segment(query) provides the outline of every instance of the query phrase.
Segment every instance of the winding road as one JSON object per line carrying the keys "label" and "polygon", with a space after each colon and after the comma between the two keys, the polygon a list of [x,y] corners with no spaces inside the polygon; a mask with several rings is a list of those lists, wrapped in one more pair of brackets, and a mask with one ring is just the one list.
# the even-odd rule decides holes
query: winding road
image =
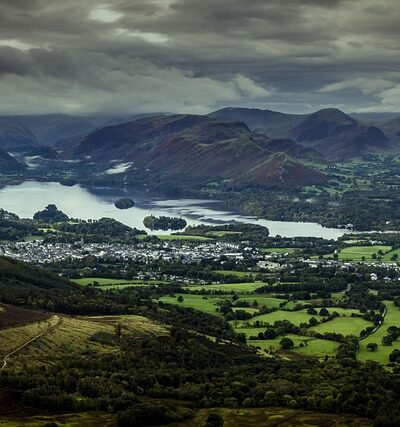
{"label": "winding road", "polygon": [[61,318],[59,316],[55,315],[56,316],[52,317],[56,319],[56,324],[52,325],[48,322],[46,329],[39,334],[32,338],[27,341],[12,351],[5,355],[3,359],[3,363],[1,368],[0,369],[0,373],[5,367],[6,369],[7,365],[8,359],[17,353],[25,348],[32,343],[41,338],[51,330],[55,329],[59,326],[61,322]]}

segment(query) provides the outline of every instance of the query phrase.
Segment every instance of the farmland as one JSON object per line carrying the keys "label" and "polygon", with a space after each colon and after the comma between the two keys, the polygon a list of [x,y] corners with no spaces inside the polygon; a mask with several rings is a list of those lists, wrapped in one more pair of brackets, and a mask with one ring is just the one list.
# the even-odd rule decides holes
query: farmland
{"label": "farmland", "polygon": [[248,272],[233,270],[214,270],[215,273],[220,274],[226,276],[234,276],[240,278],[246,278],[251,277],[254,275],[250,272]]}
{"label": "farmland", "polygon": [[[336,353],[339,346],[338,342],[304,336],[300,336],[292,334],[288,334],[286,337],[291,339],[295,345],[292,351],[300,355],[322,358],[326,356],[333,357]],[[280,342],[283,337],[277,337],[277,338],[266,340],[248,340],[248,345],[258,347],[262,350],[273,351],[278,351],[284,355],[288,353],[280,351]]]}
{"label": "farmland", "polygon": [[82,286],[92,285],[93,284],[98,287],[104,290],[113,289],[118,289],[127,287],[132,286],[138,286],[159,285],[167,282],[155,280],[136,280],[114,279],[110,278],[90,277],[86,277],[88,278],[75,279],[72,281]]}
{"label": "farmland", "polygon": [[188,286],[186,289],[194,291],[199,291],[203,290],[208,291],[215,291],[227,293],[237,292],[238,293],[247,293],[256,291],[259,288],[265,285],[264,283],[260,282],[247,282],[245,283],[234,283],[222,284],[204,285],[200,285]]}
{"label": "farmland", "polygon": [[[217,304],[223,301],[224,298],[211,296],[194,295],[186,294],[177,294],[174,296],[164,296],[159,299],[160,302],[171,304],[180,305],[198,310],[208,314],[223,316],[217,312]],[[183,299],[183,302],[178,302],[177,299],[180,295]]]}
{"label": "farmland", "polygon": [[383,245],[377,245],[375,246],[353,246],[344,248],[339,252],[338,257],[341,260],[345,260],[360,261],[364,259],[367,261],[373,261],[373,254],[376,254],[377,257],[381,251],[383,257],[392,250],[391,246]]}
{"label": "farmland", "polygon": [[337,317],[332,320],[325,323],[322,323],[310,329],[311,330],[322,334],[327,332],[332,333],[340,333],[345,336],[349,335],[353,335],[358,337],[361,331],[366,328],[372,326],[372,323],[358,317]]}
{"label": "farmland", "polygon": [[[382,345],[382,339],[387,333],[387,328],[391,326],[400,326],[400,312],[399,308],[395,306],[393,302],[389,301],[384,301],[385,305],[387,309],[387,313],[382,326],[376,332],[360,342],[360,348],[357,354],[358,359],[364,361],[371,360],[383,364],[387,364],[389,361],[389,356],[392,351],[397,348],[400,348],[400,343],[396,340],[391,347]],[[374,343],[378,344],[378,350],[374,352],[367,349],[368,343]]]}

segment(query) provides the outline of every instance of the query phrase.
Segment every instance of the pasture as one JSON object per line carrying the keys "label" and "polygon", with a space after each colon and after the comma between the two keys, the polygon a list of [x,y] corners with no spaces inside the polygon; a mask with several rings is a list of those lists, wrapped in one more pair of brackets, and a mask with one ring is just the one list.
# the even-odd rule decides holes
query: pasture
{"label": "pasture", "polygon": [[379,256],[378,252],[381,251],[384,255],[392,250],[391,246],[379,245],[374,246],[351,246],[343,249],[339,252],[338,257],[341,260],[345,260],[360,261],[364,258],[367,262],[373,260],[372,256],[375,254]]}
{"label": "pasture", "polygon": [[240,278],[246,278],[251,277],[259,273],[255,272],[251,272],[232,270],[215,270],[212,272],[226,276],[234,276]]}
{"label": "pasture", "polygon": [[[384,301],[387,311],[383,325],[375,333],[360,341],[360,347],[357,356],[359,360],[364,361],[371,360],[383,364],[387,364],[389,361],[389,354],[395,349],[400,349],[400,341],[399,339],[393,342],[392,346],[384,346],[381,341],[383,337],[387,335],[387,328],[390,326],[400,326],[400,309],[394,305],[393,301]],[[374,343],[378,344],[378,349],[376,352],[372,352],[367,349],[368,343]]]}
{"label": "pasture", "polygon": [[330,333],[339,333],[345,336],[349,335],[353,335],[358,337],[361,331],[366,328],[374,325],[370,322],[358,317],[347,317],[338,317],[334,319],[311,328],[309,329],[322,334],[327,332]]}
{"label": "pasture", "polygon": [[[211,315],[222,316],[217,310],[218,306],[218,302],[222,302],[227,297],[223,298],[214,296],[206,295],[179,294],[178,294],[174,296],[164,296],[158,299],[159,301],[170,304],[181,305],[181,306],[195,309]],[[177,299],[179,296],[183,296],[183,301],[179,303]]]}
{"label": "pasture", "polygon": [[200,291],[202,290],[214,292],[214,291],[228,293],[236,292],[237,293],[250,293],[255,291],[261,287],[265,284],[261,282],[247,282],[245,283],[233,283],[223,284],[201,285],[191,285],[185,288],[186,290]]}
{"label": "pasture", "polygon": [[[298,354],[311,357],[322,358],[326,356],[334,357],[340,344],[337,342],[321,339],[311,337],[289,334],[284,337],[289,338],[294,342],[294,347],[292,351]],[[280,350],[280,342],[283,336],[276,337],[278,338],[267,340],[248,340],[246,344],[253,346],[258,347],[262,350],[272,351],[276,351]]]}

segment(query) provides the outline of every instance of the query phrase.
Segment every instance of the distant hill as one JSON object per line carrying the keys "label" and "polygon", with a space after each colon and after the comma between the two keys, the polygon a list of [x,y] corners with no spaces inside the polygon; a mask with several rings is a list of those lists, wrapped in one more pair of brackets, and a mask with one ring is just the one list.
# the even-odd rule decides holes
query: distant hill
{"label": "distant hill", "polygon": [[[18,140],[18,145],[23,145],[27,146],[40,144],[54,146],[59,141],[74,137],[88,134],[97,128],[105,125],[120,123],[129,120],[131,116],[127,116],[118,117],[109,115],[93,116],[72,116],[64,114],[48,114],[45,115],[0,116],[0,144],[1,142],[1,132],[2,126],[9,129],[8,136],[13,136],[21,138],[25,135],[26,142],[21,144]],[[16,144],[11,143],[10,147]]]}
{"label": "distant hill", "polygon": [[396,116],[384,121],[380,122],[379,125],[380,129],[382,129],[388,137],[393,143],[398,144],[400,143],[400,116],[398,113]]}
{"label": "distant hill", "polygon": [[236,108],[227,108],[211,113],[210,116],[223,120],[240,120],[247,124],[251,130],[264,132],[273,137],[293,139],[306,147],[311,148],[323,155],[328,160],[349,160],[370,153],[386,151],[392,148],[389,139],[381,129],[375,126],[360,123],[355,119],[337,109],[324,109],[308,115],[301,115],[285,114],[267,110]]}
{"label": "distant hill", "polygon": [[39,143],[35,135],[25,127],[23,125],[12,123],[0,116],[0,149],[8,151],[21,147],[30,147],[35,146]]}
{"label": "distant hill", "polygon": [[311,147],[320,152],[329,160],[347,160],[371,152],[383,151],[390,148],[389,139],[378,127],[362,125],[352,118],[341,111],[336,109],[325,109],[312,114],[303,119],[298,125],[289,131],[289,136],[304,145]]}
{"label": "distant hill", "polygon": [[21,171],[25,169],[25,165],[19,162],[13,157],[9,154],[3,150],[0,149],[0,173],[5,172],[16,172]]}
{"label": "distant hill", "polygon": [[[326,179],[321,172],[310,169],[285,152],[288,148],[287,144],[280,147],[278,143],[273,144],[267,136],[254,133],[243,122],[222,122],[206,116],[186,115],[148,117],[115,126],[108,126],[95,131],[79,142],[65,150],[64,157],[86,159],[100,163],[107,163],[111,161],[132,162],[134,167],[152,171],[164,177],[184,176],[228,179],[235,184],[245,184],[249,183],[266,184],[280,183],[295,184],[316,183]],[[292,156],[295,150],[291,146]],[[300,145],[297,151],[301,151]]]}
{"label": "distant hill", "polygon": [[209,116],[222,121],[241,121],[247,124],[247,125],[252,131],[266,134],[272,138],[287,138],[288,134],[288,130],[300,123],[302,119],[306,117],[306,115],[287,114],[274,111],[249,108],[235,108],[231,107],[219,110],[209,114]]}

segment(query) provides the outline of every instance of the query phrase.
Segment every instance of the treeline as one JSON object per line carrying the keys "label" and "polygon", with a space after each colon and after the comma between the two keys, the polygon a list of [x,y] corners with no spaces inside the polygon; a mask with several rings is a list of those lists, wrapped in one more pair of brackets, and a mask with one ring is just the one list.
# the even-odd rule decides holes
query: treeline
{"label": "treeline", "polygon": [[165,230],[163,231],[172,230],[180,230],[185,228],[187,224],[186,220],[182,218],[162,216],[158,217],[152,215],[144,217],[143,223],[145,227],[151,230]]}

